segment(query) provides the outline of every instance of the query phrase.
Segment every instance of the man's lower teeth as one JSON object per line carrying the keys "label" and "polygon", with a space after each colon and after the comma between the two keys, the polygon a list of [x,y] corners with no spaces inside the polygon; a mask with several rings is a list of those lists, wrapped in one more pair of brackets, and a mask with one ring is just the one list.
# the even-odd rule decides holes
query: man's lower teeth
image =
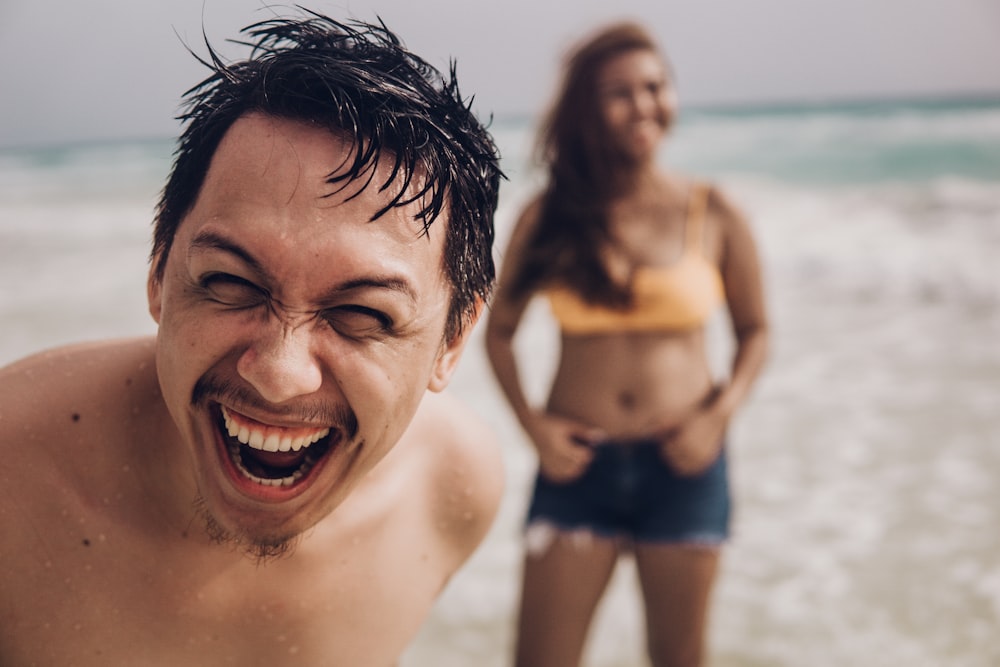
{"label": "man's lower teeth", "polygon": [[253,481],[262,485],[275,487],[286,486],[290,486],[299,480],[311,469],[315,462],[308,454],[301,466],[291,475],[280,478],[262,478],[255,475],[248,470],[242,463],[242,458],[238,447],[229,447],[231,457],[237,468],[244,476]]}

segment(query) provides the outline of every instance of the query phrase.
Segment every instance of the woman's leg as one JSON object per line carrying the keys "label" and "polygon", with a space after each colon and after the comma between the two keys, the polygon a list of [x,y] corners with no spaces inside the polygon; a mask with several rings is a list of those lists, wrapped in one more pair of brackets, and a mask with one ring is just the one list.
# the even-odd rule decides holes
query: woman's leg
{"label": "woman's leg", "polygon": [[588,533],[557,533],[551,543],[542,548],[530,549],[525,556],[515,662],[516,667],[577,667],[580,662],[592,617],[614,569],[618,555],[617,543],[614,539],[595,537]]}
{"label": "woman's leg", "polygon": [[707,624],[711,594],[718,567],[720,552],[718,548],[682,545],[642,543],[635,546],[636,562],[645,605],[648,653],[653,667],[698,667],[703,664]]}

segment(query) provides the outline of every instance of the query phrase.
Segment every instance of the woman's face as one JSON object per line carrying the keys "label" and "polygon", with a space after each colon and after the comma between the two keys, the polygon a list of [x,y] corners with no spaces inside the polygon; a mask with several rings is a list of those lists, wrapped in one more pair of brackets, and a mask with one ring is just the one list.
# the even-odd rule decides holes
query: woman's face
{"label": "woman's face", "polygon": [[671,127],[677,112],[677,99],[664,62],[655,51],[647,49],[634,49],[621,54],[610,60],[598,71],[597,92],[600,114],[613,146],[628,160],[638,162],[647,161],[654,158],[660,142]]}

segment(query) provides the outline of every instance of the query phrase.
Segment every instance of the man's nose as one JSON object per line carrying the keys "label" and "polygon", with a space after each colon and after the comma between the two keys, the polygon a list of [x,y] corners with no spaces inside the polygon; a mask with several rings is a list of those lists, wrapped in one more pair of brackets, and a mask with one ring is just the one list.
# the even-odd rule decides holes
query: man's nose
{"label": "man's nose", "polygon": [[253,386],[264,399],[275,404],[280,404],[298,397],[313,393],[320,389],[323,379],[322,369],[311,347],[312,331],[312,322],[308,320],[297,323],[273,319],[264,326],[260,334],[242,355],[237,364],[237,370],[241,377]]}

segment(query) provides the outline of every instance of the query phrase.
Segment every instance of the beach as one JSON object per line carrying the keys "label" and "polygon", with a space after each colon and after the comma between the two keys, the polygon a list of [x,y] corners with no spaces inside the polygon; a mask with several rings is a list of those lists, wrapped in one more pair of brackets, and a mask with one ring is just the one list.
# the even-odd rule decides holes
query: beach
{"label": "beach", "polygon": [[[736,513],[715,596],[709,642],[711,667],[994,667],[1000,660],[1000,320],[1000,101],[968,101],[738,110],[697,110],[683,115],[664,162],[714,181],[747,213],[760,245],[773,330],[771,360],[748,402],[731,425],[730,446]],[[0,149],[0,365],[47,347],[85,339],[153,334],[144,291],[153,207],[169,165],[170,140]],[[490,373],[478,328],[450,388],[493,426],[504,447],[507,487],[499,515],[481,549],[449,585],[404,659],[401,667],[497,667],[508,664],[519,583],[521,525],[536,462]],[[600,607],[587,652],[587,667],[642,666],[643,625],[632,563],[625,559]],[[530,119],[498,119],[494,126],[507,174],[496,221],[498,257],[502,255],[514,218],[540,180],[529,161]],[[554,363],[557,340],[544,303],[533,304],[516,345]],[[722,377],[731,349],[722,314],[710,326],[714,366]],[[552,366],[537,364],[524,371],[531,395],[541,401]]]}

